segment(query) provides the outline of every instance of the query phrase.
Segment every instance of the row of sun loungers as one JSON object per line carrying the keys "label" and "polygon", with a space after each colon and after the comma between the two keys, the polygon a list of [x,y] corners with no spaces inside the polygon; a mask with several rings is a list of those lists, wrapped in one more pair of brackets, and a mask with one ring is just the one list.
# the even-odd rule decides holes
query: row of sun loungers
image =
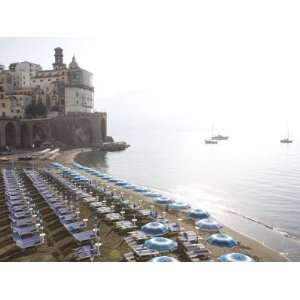
{"label": "row of sun loungers", "polygon": [[68,205],[68,201],[58,196],[56,191],[51,189],[50,187],[40,175],[37,171],[27,170],[26,173],[28,177],[32,182],[34,186],[48,205],[66,231],[75,241],[79,247],[73,249],[73,253],[80,259],[88,258],[89,257],[93,257],[100,254],[99,250],[95,247],[93,242],[96,238],[95,232],[91,230],[87,230],[85,222],[79,217],[80,213],[79,209],[72,205]]}
{"label": "row of sun loungers", "polygon": [[[208,255],[208,251],[204,245],[198,243],[199,236],[193,231],[182,233],[179,223],[171,223],[167,220],[151,210],[146,209],[125,199],[121,196],[114,195],[112,191],[105,190],[96,186],[90,182],[78,183],[73,183],[78,187],[88,191],[94,195],[90,197],[90,201],[85,201],[98,218],[112,226],[112,229],[120,234],[125,234],[124,239],[131,251],[124,254],[125,261],[143,261],[148,260],[152,257],[160,255],[162,253],[151,249],[144,246],[144,241],[152,237],[137,229],[143,224],[152,221],[157,221],[166,224],[169,230],[167,236],[176,238],[180,246],[175,254],[183,260],[196,261],[207,259]],[[66,180],[72,183],[72,178],[65,176]],[[184,242],[189,242],[189,245],[183,245]]]}
{"label": "row of sun loungers", "polygon": [[40,236],[38,230],[42,223],[42,220],[29,193],[23,185],[21,180],[18,176],[14,170],[8,169],[3,169],[2,174],[4,178],[5,192],[5,197],[6,203],[9,213],[9,218],[11,222],[12,237],[16,244],[20,248],[25,249],[38,246],[42,244],[43,240],[43,232]]}

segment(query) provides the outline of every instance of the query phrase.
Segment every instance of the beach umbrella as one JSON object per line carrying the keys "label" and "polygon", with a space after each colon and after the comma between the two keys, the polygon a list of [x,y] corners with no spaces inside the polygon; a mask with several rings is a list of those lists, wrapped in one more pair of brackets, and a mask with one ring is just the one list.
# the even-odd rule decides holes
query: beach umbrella
{"label": "beach umbrella", "polygon": [[177,242],[171,239],[166,238],[162,237],[154,237],[150,239],[145,241],[144,246],[150,249],[162,252],[166,252],[175,251],[177,248]]}
{"label": "beach umbrella", "polygon": [[114,183],[119,181],[120,180],[115,178],[112,178],[108,179],[108,182],[110,182]]}
{"label": "beach umbrella", "polygon": [[104,177],[108,176],[110,176],[104,173],[100,173],[99,171],[99,174],[97,176],[104,179]]}
{"label": "beach umbrella", "polygon": [[168,197],[162,196],[161,197],[155,198],[154,201],[159,204],[165,205],[170,204],[175,202],[174,200]]}
{"label": "beach umbrella", "polygon": [[99,173],[99,171],[94,170],[89,173],[92,175],[97,176]]}
{"label": "beach umbrella", "polygon": [[120,186],[124,186],[128,185],[128,182],[124,180],[120,180],[116,182],[115,185]]}
{"label": "beach umbrella", "polygon": [[218,256],[218,261],[223,262],[254,262],[254,259],[246,255],[239,253],[231,253],[223,255],[219,257]]}
{"label": "beach umbrella", "polygon": [[137,192],[144,193],[148,192],[149,190],[147,188],[143,187],[135,187],[133,190]]}
{"label": "beach umbrella", "polygon": [[160,236],[165,234],[169,232],[169,230],[167,226],[159,222],[151,222],[142,226],[141,229],[145,234],[153,236]]}
{"label": "beach umbrella", "polygon": [[223,225],[219,223],[215,220],[210,218],[205,218],[207,219],[202,219],[197,221],[195,224],[196,227],[201,230],[206,231],[212,231],[210,232],[218,231],[221,227],[222,229]]}
{"label": "beach umbrella", "polygon": [[208,243],[209,243],[212,245],[222,247],[227,247],[231,248],[238,245],[238,242],[231,237],[225,234],[221,233],[217,233],[212,235],[207,238]]}
{"label": "beach umbrella", "polygon": [[158,256],[160,257],[155,257],[150,260],[150,262],[178,262],[178,260],[173,257],[167,256]]}
{"label": "beach umbrella", "polygon": [[162,196],[159,194],[159,193],[151,191],[147,191],[149,192],[145,192],[144,195],[148,197],[152,197],[153,198]]}
{"label": "beach umbrella", "polygon": [[195,209],[191,210],[188,214],[189,217],[196,220],[205,219],[209,218],[209,214],[206,210],[200,209]]}
{"label": "beach umbrella", "polygon": [[130,184],[126,184],[128,185],[124,185],[123,188],[131,190],[134,190],[137,186]]}
{"label": "beach umbrella", "polygon": [[104,174],[106,175],[102,176],[102,179],[107,180],[114,178],[110,175]]}
{"label": "beach umbrella", "polygon": [[182,210],[189,209],[190,207],[190,205],[186,203],[182,202],[173,202],[175,203],[171,203],[169,206],[170,209],[177,210]]}

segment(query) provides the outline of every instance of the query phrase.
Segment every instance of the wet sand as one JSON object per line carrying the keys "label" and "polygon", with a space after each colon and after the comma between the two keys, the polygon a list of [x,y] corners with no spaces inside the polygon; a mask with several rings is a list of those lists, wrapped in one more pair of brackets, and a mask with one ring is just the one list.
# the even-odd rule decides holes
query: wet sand
{"label": "wet sand", "polygon": [[[240,252],[253,257],[256,261],[275,262],[279,262],[288,261],[287,258],[258,242],[227,227],[223,227],[220,231],[228,234],[239,241],[239,245],[231,249],[212,246],[206,242],[206,238],[211,234],[200,230],[196,232],[202,237],[202,242],[206,245],[209,250],[211,260],[215,261],[217,257],[223,254],[233,252]],[[114,190],[116,194],[122,194],[131,201],[141,205],[146,208],[153,209],[161,213],[164,213],[166,218],[174,222],[180,223],[185,230],[191,230],[195,231],[194,222],[186,217],[183,213],[177,213],[169,211],[167,213],[162,206],[155,204],[148,198],[138,193],[117,187],[94,176],[88,174],[82,171],[79,171],[83,174],[90,177],[92,181],[104,187],[108,187]],[[57,158],[56,161],[69,166],[73,163],[77,155],[83,151],[89,151],[89,149],[75,149],[62,152]]]}

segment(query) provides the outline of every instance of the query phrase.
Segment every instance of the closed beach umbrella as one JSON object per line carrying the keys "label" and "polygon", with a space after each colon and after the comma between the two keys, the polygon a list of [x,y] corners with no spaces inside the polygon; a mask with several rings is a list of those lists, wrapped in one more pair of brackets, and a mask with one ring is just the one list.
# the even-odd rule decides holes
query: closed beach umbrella
{"label": "closed beach umbrella", "polygon": [[209,231],[213,232],[217,231],[221,228],[224,226],[216,221],[216,220],[209,218],[205,219],[202,219],[196,222],[195,224],[198,229],[205,231]]}
{"label": "closed beach umbrella", "polygon": [[153,258],[149,261],[152,262],[178,262],[178,260],[173,257],[167,256],[161,256]]}
{"label": "closed beach umbrella", "polygon": [[186,203],[182,202],[175,202],[169,205],[170,210],[171,209],[176,210],[182,210],[189,209],[190,207],[190,205]]}
{"label": "closed beach umbrella", "polygon": [[162,252],[166,252],[175,251],[177,248],[177,242],[171,239],[166,238],[162,237],[154,237],[150,239],[145,241],[144,245],[149,249],[150,249]]}
{"label": "closed beach umbrella", "polygon": [[191,210],[188,214],[189,217],[196,220],[205,219],[209,218],[209,214],[206,210],[200,209],[195,209]]}
{"label": "closed beach umbrella", "polygon": [[223,255],[219,257],[218,256],[218,261],[223,262],[254,262],[254,259],[246,255],[239,253],[231,253]]}
{"label": "closed beach umbrella", "polygon": [[176,202],[172,199],[167,197],[157,197],[159,198],[155,198],[154,201],[159,204],[165,205],[170,204]]}
{"label": "closed beach umbrella", "polygon": [[145,234],[153,236],[160,236],[165,234],[169,232],[169,230],[167,226],[159,222],[151,222],[146,224],[145,224],[141,229]]}
{"label": "closed beach umbrella", "polygon": [[208,237],[207,240],[211,245],[222,247],[227,247],[231,248],[238,245],[238,242],[231,237],[225,234],[219,233],[215,234],[214,234]]}

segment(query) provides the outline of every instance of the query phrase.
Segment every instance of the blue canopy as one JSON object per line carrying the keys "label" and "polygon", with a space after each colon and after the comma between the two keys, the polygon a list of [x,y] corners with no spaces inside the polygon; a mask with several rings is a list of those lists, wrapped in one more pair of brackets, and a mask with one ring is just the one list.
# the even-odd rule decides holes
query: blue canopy
{"label": "blue canopy", "polygon": [[113,178],[108,179],[108,181],[114,183],[119,181],[120,180],[115,178],[111,177]]}
{"label": "blue canopy", "polygon": [[128,184],[128,182],[124,180],[120,180],[116,182],[115,185],[120,186],[127,186]]}
{"label": "blue canopy", "polygon": [[169,204],[176,202],[174,200],[168,197],[162,196],[161,197],[155,198],[154,201],[159,204],[166,204],[164,205]]}
{"label": "blue canopy", "polygon": [[147,188],[143,187],[135,187],[133,190],[137,192],[145,193],[149,191]]}
{"label": "blue canopy", "polygon": [[165,234],[169,232],[169,230],[167,226],[159,222],[151,222],[146,224],[145,224],[141,229],[144,233],[153,236],[160,236]]}
{"label": "blue canopy", "polygon": [[246,255],[239,253],[231,253],[223,255],[219,257],[218,256],[218,261],[223,262],[254,262],[254,259]]}
{"label": "blue canopy", "polygon": [[237,246],[238,244],[238,242],[231,237],[225,234],[221,233],[216,233],[218,234],[214,234],[208,237],[207,240],[211,245],[222,247],[227,247],[231,248]]}
{"label": "blue canopy", "polygon": [[178,260],[173,257],[167,256],[158,256],[160,257],[155,257],[150,260],[150,262],[178,262]]}
{"label": "blue canopy", "polygon": [[189,209],[190,207],[190,205],[186,203],[180,202],[175,202],[169,205],[170,210],[171,209],[178,210],[182,210]]}
{"label": "blue canopy", "polygon": [[126,184],[128,185],[122,186],[127,189],[131,189],[134,190],[137,186],[130,184]]}
{"label": "blue canopy", "polygon": [[109,175],[105,174],[107,175],[102,176],[102,179],[107,180],[114,178],[113,177]]}
{"label": "blue canopy", "polygon": [[175,251],[177,248],[177,242],[171,239],[166,238],[162,237],[154,237],[150,239],[145,241],[144,246],[150,249],[158,251],[163,252]]}
{"label": "blue canopy", "polygon": [[219,223],[215,220],[210,218],[205,218],[207,219],[202,219],[196,222],[195,224],[198,229],[205,231],[210,231],[214,232],[219,230],[219,229],[223,227],[223,225]]}
{"label": "blue canopy", "polygon": [[205,219],[209,218],[209,214],[206,210],[200,209],[195,209],[191,210],[188,214],[189,217],[196,220]]}
{"label": "blue canopy", "polygon": [[153,197],[153,198],[162,196],[157,192],[149,191],[147,192],[145,192],[144,195],[148,197]]}

